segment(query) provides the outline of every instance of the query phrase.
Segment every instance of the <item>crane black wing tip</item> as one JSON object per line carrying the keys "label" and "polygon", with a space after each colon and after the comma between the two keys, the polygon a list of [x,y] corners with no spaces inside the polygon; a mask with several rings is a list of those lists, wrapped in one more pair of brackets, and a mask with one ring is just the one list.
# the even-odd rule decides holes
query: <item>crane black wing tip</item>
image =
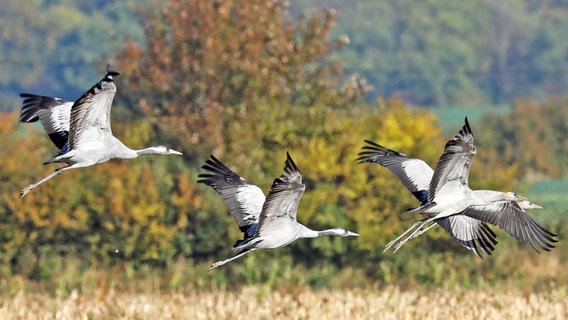
{"label": "crane black wing tip", "polygon": [[205,164],[200,167],[207,170],[210,170],[205,167],[212,166],[216,166],[218,162],[218,160],[214,158],[210,158],[210,159],[205,160]]}
{"label": "crane black wing tip", "polygon": [[468,119],[467,115],[464,120],[464,125],[460,131],[460,134],[464,136],[469,134],[473,135]]}
{"label": "crane black wing tip", "polygon": [[469,245],[466,248],[470,250],[474,253],[474,255],[481,259],[485,258],[480,250],[480,246],[483,252],[486,252],[482,244],[481,243],[479,247],[475,241],[469,241],[465,244]]}
{"label": "crane black wing tip", "polygon": [[377,143],[370,140],[365,139],[364,142],[368,144],[362,147],[363,150],[372,150],[379,151],[390,150],[385,147]]}
{"label": "crane black wing tip", "polygon": [[109,76],[116,76],[120,75],[120,73],[116,71],[112,70],[111,69],[111,65],[109,62],[107,65],[106,71],[106,75]]}
{"label": "crane black wing tip", "polygon": [[293,160],[290,155],[289,151],[286,152],[287,158],[285,164],[285,172],[296,172],[300,173],[299,169],[298,168]]}
{"label": "crane black wing tip", "polygon": [[29,93],[20,93],[20,97],[23,98],[23,105],[20,112],[19,122],[24,123],[31,123],[35,122],[39,120],[38,111],[42,110],[41,106],[41,102],[42,96],[37,95]]}
{"label": "crane black wing tip", "polygon": [[219,160],[212,155],[210,155],[210,159],[206,160],[204,165],[201,168],[209,172],[199,174],[197,178],[201,178],[197,183],[203,183],[213,187],[217,190],[229,187],[226,185],[229,185],[233,187],[245,185],[252,185],[239,175],[233,171]]}
{"label": "crane black wing tip", "polygon": [[378,147],[382,147],[382,146],[375,142],[368,139],[364,139],[364,142],[373,146]]}
{"label": "crane black wing tip", "polygon": [[19,122],[22,123],[31,123],[39,121],[39,116],[38,116],[34,114],[30,115],[27,113],[23,113],[20,115]]}
{"label": "crane black wing tip", "polygon": [[113,77],[120,75],[120,73],[115,71],[107,71],[107,72],[103,79],[105,81],[113,81]]}
{"label": "crane black wing tip", "polygon": [[[537,224],[538,227],[549,236],[553,238],[557,238],[559,237],[558,234],[556,234],[552,232]],[[559,239],[557,239],[553,242],[558,242]]]}
{"label": "crane black wing tip", "polygon": [[375,162],[371,158],[381,151],[383,147],[372,141],[367,139],[364,139],[365,144],[366,143],[370,145],[364,145],[361,149],[356,160],[359,164],[366,163]]}
{"label": "crane black wing tip", "polygon": [[225,179],[227,175],[231,175],[231,172],[228,172],[222,168],[220,168],[212,164],[208,163],[204,165],[203,164],[202,169],[206,170],[210,173],[203,173],[198,175],[198,177],[205,177],[211,179],[217,179],[215,180],[221,179]]}
{"label": "crane black wing tip", "polygon": [[365,163],[378,163],[378,159],[380,156],[377,152],[365,151],[359,153],[357,159],[356,157],[356,161],[360,164]]}
{"label": "crane black wing tip", "polygon": [[366,162],[378,162],[376,161],[378,158],[398,156],[399,157],[403,157],[412,158],[405,154],[398,151],[393,150],[374,142],[367,140],[363,140],[369,144],[362,147],[359,153],[359,158],[356,160],[364,160],[364,158],[368,158]]}
{"label": "crane black wing tip", "polygon": [[484,222],[482,225],[481,231],[477,240],[478,241],[480,245],[482,250],[487,254],[485,255],[492,255],[492,254],[495,249],[495,246],[499,243],[496,239],[496,235]]}
{"label": "crane black wing tip", "polygon": [[207,183],[211,181],[214,180],[212,179],[217,177],[218,176],[214,174],[202,173],[203,174],[199,174],[198,177],[197,183],[202,183],[209,184]]}
{"label": "crane black wing tip", "polygon": [[111,63],[107,64],[107,68],[106,73],[103,79],[103,80],[108,81],[113,81],[113,77],[120,75],[120,73],[116,71],[110,69],[110,64]]}
{"label": "crane black wing tip", "polygon": [[198,182],[196,183],[200,183],[211,186],[211,181],[207,179],[200,179],[196,181]]}
{"label": "crane black wing tip", "polygon": [[24,93],[26,92],[18,94],[23,100],[23,108],[38,107],[41,109],[47,109],[51,106],[64,104],[70,102],[58,97],[46,96],[30,93]]}
{"label": "crane black wing tip", "polygon": [[357,163],[360,164],[367,163],[371,162],[368,157],[360,154],[359,153],[359,157],[356,158]]}
{"label": "crane black wing tip", "polygon": [[284,169],[283,168],[284,173],[279,177],[274,179],[270,192],[273,192],[276,187],[277,186],[283,183],[287,183],[291,180],[299,179],[301,182],[301,174],[299,170],[287,150],[287,160],[286,158]]}
{"label": "crane black wing tip", "polygon": [[218,159],[212,155],[210,155],[210,158],[205,161],[205,163],[201,168],[205,170],[213,172],[219,175],[224,175],[233,173],[225,164]]}

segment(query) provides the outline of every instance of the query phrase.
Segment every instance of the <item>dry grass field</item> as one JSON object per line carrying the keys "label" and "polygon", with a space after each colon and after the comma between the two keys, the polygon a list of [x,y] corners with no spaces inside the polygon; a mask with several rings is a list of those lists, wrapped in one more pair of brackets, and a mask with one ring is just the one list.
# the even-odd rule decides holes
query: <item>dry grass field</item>
{"label": "dry grass field", "polygon": [[293,292],[282,290],[271,290],[266,287],[248,286],[234,292],[221,291],[188,293],[146,294],[122,293],[111,289],[94,291],[87,294],[81,294],[76,291],[67,296],[52,297],[48,295],[19,292],[10,298],[4,297],[0,300],[0,319],[274,319],[568,319],[568,287],[554,287],[545,292],[524,293],[515,289],[499,290],[480,289],[464,290],[457,289],[451,290],[421,288],[404,290],[394,286],[379,289],[321,290],[314,290],[307,287],[294,289]]}

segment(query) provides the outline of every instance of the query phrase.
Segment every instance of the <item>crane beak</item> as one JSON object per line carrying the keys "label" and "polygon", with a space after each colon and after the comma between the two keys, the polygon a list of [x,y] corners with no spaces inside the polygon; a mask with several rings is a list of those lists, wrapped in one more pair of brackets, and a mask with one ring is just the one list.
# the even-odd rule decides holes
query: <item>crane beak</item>
{"label": "crane beak", "polygon": [[543,207],[533,203],[530,203],[528,207],[528,208],[533,209],[543,209]]}
{"label": "crane beak", "polygon": [[346,236],[359,236],[359,234],[357,234],[357,233],[346,230]]}
{"label": "crane beak", "polygon": [[182,155],[182,153],[178,151],[171,149],[170,150],[170,154],[177,155]]}

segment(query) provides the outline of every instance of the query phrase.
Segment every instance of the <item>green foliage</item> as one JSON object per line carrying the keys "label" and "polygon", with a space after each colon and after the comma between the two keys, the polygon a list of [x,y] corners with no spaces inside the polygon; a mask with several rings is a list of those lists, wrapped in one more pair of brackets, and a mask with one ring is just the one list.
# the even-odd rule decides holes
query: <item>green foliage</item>
{"label": "green foliage", "polygon": [[[32,266],[27,269],[15,269],[40,280],[50,268],[41,267],[53,259],[46,252],[68,255],[84,255],[84,260],[112,265],[125,260],[141,267],[140,262],[165,266],[177,256],[184,256],[195,262],[217,259],[230,254],[230,245],[241,236],[232,222],[220,197],[206,186],[196,186],[195,179],[199,170],[175,157],[149,157],[130,161],[115,162],[67,172],[20,200],[15,192],[4,195],[8,209],[2,217],[8,220],[13,215],[19,220],[11,222],[12,232],[20,237],[6,238],[4,259],[15,267]],[[272,118],[283,113],[288,115],[287,121],[274,121],[271,127],[267,121],[240,122],[240,126],[226,128],[230,143],[227,154],[237,155],[225,161],[250,181],[259,180],[259,184],[267,191],[273,178],[281,174],[284,158],[284,149],[289,149],[303,174],[307,189],[300,205],[299,221],[315,229],[341,226],[358,232],[364,240],[335,238],[301,241],[277,255],[276,264],[291,253],[295,263],[311,268],[321,265],[322,261],[341,267],[353,267],[358,263],[365,265],[365,260],[378,262],[384,259],[381,250],[383,244],[402,231],[405,223],[400,221],[398,213],[417,203],[388,170],[373,164],[356,164],[355,159],[364,139],[371,139],[434,163],[440,152],[443,141],[432,114],[416,109],[408,112],[400,101],[381,102],[374,112],[356,108],[349,111],[325,108],[299,109],[289,105],[253,113]],[[133,123],[116,125],[116,136],[126,135],[125,142],[133,147],[140,147],[155,139],[154,134],[148,134],[149,121],[138,121]],[[47,138],[37,133],[18,137],[13,149],[30,148],[31,152],[14,152],[25,155],[24,163],[38,163],[46,148],[31,148],[30,144],[47,143]],[[269,269],[256,271],[256,258],[246,258],[227,269],[235,268],[253,281],[273,281]],[[25,180],[37,180],[36,176],[30,174],[6,155],[3,167],[12,169],[12,177],[25,176]],[[252,141],[260,141],[267,131],[274,138],[271,147],[249,149]],[[429,234],[436,239],[444,232],[438,230]],[[18,185],[3,190],[20,190]],[[48,173],[41,169],[36,175],[41,176]],[[249,163],[264,164],[257,168]]]}
{"label": "green foliage", "polygon": [[[354,102],[360,94],[357,85],[338,86],[340,67],[326,60],[335,41],[329,40],[328,33],[334,21],[334,12],[322,10],[308,20],[288,21],[283,3],[275,1],[248,1],[244,3],[236,1],[213,2],[209,1],[167,1],[162,9],[144,18],[146,42],[145,46],[127,41],[119,58],[120,69],[125,79],[123,83],[125,96],[133,97],[128,105],[133,112],[155,118],[161,129],[179,137],[175,142],[192,158],[204,158],[212,149],[217,155],[232,144],[227,139],[239,139],[257,145],[246,136],[230,137],[228,133],[230,126],[239,126],[243,121],[274,124],[314,105],[343,106]],[[268,113],[272,118],[265,117],[266,112],[285,103],[292,103],[299,111],[282,106],[288,111]],[[272,144],[272,137],[266,136],[265,143]],[[208,151],[199,153],[199,149]]]}
{"label": "green foliage", "polygon": [[485,142],[484,146],[486,150],[499,154],[503,163],[520,165],[521,175],[528,178],[545,176],[552,177],[561,177],[567,173],[568,142],[568,97],[547,100],[542,103],[531,101],[517,101],[513,106],[512,112],[508,114],[492,114],[483,118],[483,129],[477,136]]}
{"label": "green foliage", "polygon": [[345,33],[352,43],[338,54],[345,60],[347,70],[359,71],[376,88],[375,95],[386,96],[395,96],[410,102],[422,105],[444,105],[460,101],[477,102],[481,92],[468,72],[476,69],[480,62],[474,50],[483,45],[484,38],[479,36],[488,33],[487,12],[478,2],[466,2],[426,1],[417,3],[413,1],[364,1],[345,9],[338,22],[337,32]]}
{"label": "green foliage", "polygon": [[568,199],[565,195],[565,191],[568,187],[568,179],[558,179],[556,180],[543,180],[532,183],[528,191],[531,196],[531,201],[543,206],[546,213],[541,214],[538,221],[550,226],[561,227],[563,224],[568,213]]}
{"label": "green foliage", "polygon": [[[15,135],[14,117],[10,116],[5,119],[10,137],[2,141],[10,141],[11,154],[2,156],[3,174],[11,173],[2,182],[3,210],[0,215],[6,229],[3,233],[1,245],[3,262],[30,276],[42,278],[40,269],[34,267],[43,264],[42,259],[51,259],[50,254],[60,255],[81,254],[86,261],[98,261],[108,265],[124,260],[164,264],[178,254],[193,254],[200,240],[185,237],[185,232],[194,234],[191,223],[199,207],[201,198],[195,191],[195,183],[190,183],[189,170],[180,159],[174,157],[125,162],[112,162],[97,166],[66,172],[23,199],[18,199],[17,190],[22,188],[22,183],[30,183],[54,169],[38,170],[42,159],[47,158],[46,147],[50,143],[44,134]],[[148,145],[147,123],[130,124],[126,131],[135,137],[133,144]],[[117,125],[118,132],[123,126]]]}
{"label": "green foliage", "polygon": [[[147,70],[154,72],[166,61],[173,59],[180,69],[192,68],[198,74],[211,76],[189,86],[200,77],[183,78],[173,75],[179,93],[199,95],[202,107],[207,101],[210,81],[221,78],[213,73],[222,73],[228,78],[223,87],[226,98],[236,92],[251,94],[247,87],[258,86],[273,89],[260,92],[301,97],[307,103],[316,96],[295,95],[306,87],[293,75],[306,72],[289,55],[312,55],[317,48],[302,47],[301,40],[292,46],[281,40],[294,33],[289,29],[282,32],[280,22],[265,14],[267,9],[282,12],[288,22],[302,13],[309,17],[321,7],[340,8],[329,12],[339,17],[327,21],[338,24],[332,31],[324,24],[312,34],[307,20],[303,31],[295,33],[301,39],[325,39],[327,32],[341,40],[330,43],[333,49],[348,45],[323,58],[327,61],[343,60],[349,73],[359,73],[374,87],[369,96],[369,102],[381,96],[399,98],[416,105],[458,105],[503,104],[520,97],[544,98],[566,93],[566,77],[568,44],[563,39],[568,29],[567,14],[568,6],[561,1],[539,1],[526,0],[451,2],[435,0],[417,2],[408,0],[390,1],[248,1],[239,8],[231,8],[231,2],[213,1],[206,5],[198,5],[200,1],[111,1],[27,0],[23,6],[20,1],[5,0],[0,11],[0,54],[3,60],[0,70],[1,95],[6,103],[2,105],[2,112],[15,107],[19,90],[36,91],[71,99],[78,97],[108,63],[115,64],[117,52],[127,38],[144,47],[144,35],[154,34],[153,46],[158,50],[152,60],[147,60]],[[158,49],[165,43],[182,43],[166,55]],[[217,26],[234,17],[230,28],[217,32]],[[265,68],[280,68],[279,79],[267,73]],[[148,21],[149,14],[164,12],[160,19]],[[190,38],[202,33],[210,35],[206,41]],[[197,25],[192,18],[194,14],[206,17]],[[317,86],[322,84],[311,80],[307,75],[304,83]],[[274,90],[276,81],[290,90]],[[241,53],[247,61],[237,66],[232,63],[241,59]],[[189,19],[172,20],[174,16],[182,14]],[[315,70],[321,61],[316,60],[311,62]],[[213,61],[220,64],[223,68],[211,67]],[[255,16],[266,18],[256,20],[248,19]],[[233,77],[235,67],[241,73]]]}
{"label": "green foliage", "polygon": [[310,12],[316,3],[340,7],[341,11],[333,34],[345,34],[350,40],[348,46],[337,52],[337,57],[345,62],[346,70],[360,73],[376,89],[371,92],[371,100],[381,96],[401,98],[412,104],[446,106],[455,104],[473,106],[481,104],[502,104],[521,97],[544,98],[551,95],[566,93],[566,78],[564,73],[556,70],[565,70],[568,65],[566,57],[568,47],[562,36],[568,29],[567,20],[560,17],[566,17],[568,6],[562,1],[543,2],[526,0],[450,2],[441,0],[417,1],[408,0],[388,1],[331,1],[293,2],[298,11]]}
{"label": "green foliage", "polygon": [[[428,109],[435,114],[439,124],[442,128],[443,132],[449,134],[453,133],[461,127],[463,120],[467,115],[470,123],[479,129],[479,126],[484,124],[482,120],[484,116],[494,115],[499,113],[508,114],[512,111],[512,107],[508,105],[501,105],[497,106],[493,105],[488,105],[484,106],[477,106],[473,107],[457,106],[433,107]],[[477,130],[473,133],[477,136]]]}
{"label": "green foliage", "polygon": [[77,99],[93,82],[108,63],[114,64],[112,51],[117,49],[127,37],[142,42],[141,27],[131,11],[134,4],[142,6],[149,1],[128,1],[84,0],[78,1],[56,0],[26,0],[24,5],[21,1],[6,0],[2,2],[0,25],[0,54],[2,61],[0,72],[0,93],[5,97],[7,103],[1,107],[0,111],[10,110],[17,100],[17,93],[23,90],[62,97],[69,100]]}
{"label": "green foliage", "polygon": [[[366,138],[434,164],[452,134],[443,136],[433,114],[426,110],[405,107],[404,101],[394,99],[371,105],[361,103],[362,84],[356,77],[344,82],[340,63],[329,61],[334,49],[342,43],[328,38],[336,16],[333,11],[319,11],[308,18],[291,20],[282,2],[262,1],[167,1],[157,10],[144,13],[146,44],[127,41],[120,54],[118,68],[123,75],[117,79],[119,103],[112,110],[122,121],[113,121],[114,134],[134,149],[162,142],[184,151],[184,157],[148,157],[127,161],[116,161],[64,173],[19,200],[18,190],[48,174],[56,165],[41,169],[40,164],[55,152],[45,135],[30,124],[17,126],[15,114],[1,114],[0,183],[1,204],[0,209],[0,256],[3,274],[17,273],[52,285],[51,290],[63,290],[94,281],[78,275],[58,273],[66,268],[90,271],[89,266],[110,268],[120,273],[119,281],[136,282],[139,275],[160,276],[161,282],[151,288],[183,288],[231,287],[239,283],[264,282],[276,287],[296,283],[324,286],[361,285],[368,277],[383,283],[398,281],[442,284],[449,278],[456,282],[479,283],[490,267],[512,265],[511,260],[482,263],[456,244],[439,228],[405,247],[403,254],[382,254],[383,246],[417,218],[398,214],[418,204],[390,171],[375,164],[357,164],[355,159]],[[231,254],[231,244],[241,236],[220,197],[209,187],[195,183],[207,156],[212,153],[241,175],[267,192],[274,178],[281,174],[286,151],[290,152],[302,174],[307,187],[298,212],[299,221],[316,230],[338,226],[358,232],[361,238],[327,238],[299,241],[289,247],[269,252],[256,252],[211,274],[205,272],[211,262]],[[473,187],[511,190],[520,167],[502,162],[503,154],[491,148],[479,148],[470,180]],[[473,128],[477,140],[490,145],[494,139]],[[63,283],[50,283],[50,276],[64,277]],[[513,246],[499,249],[505,259],[515,260],[505,252]],[[547,261],[566,259],[558,253]],[[505,271],[495,277],[507,278]],[[164,276],[160,270],[171,272]]]}

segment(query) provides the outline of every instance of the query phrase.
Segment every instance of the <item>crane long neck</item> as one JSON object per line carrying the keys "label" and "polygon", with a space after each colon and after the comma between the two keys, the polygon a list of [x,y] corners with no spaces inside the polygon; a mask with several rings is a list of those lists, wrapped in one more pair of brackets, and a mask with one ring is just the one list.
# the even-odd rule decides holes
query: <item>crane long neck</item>
{"label": "crane long neck", "polygon": [[305,226],[300,224],[301,228],[300,233],[300,237],[303,238],[316,238],[322,236],[326,236],[335,235],[335,234],[332,229],[322,230],[321,231],[317,230],[312,230]]}
{"label": "crane long neck", "polygon": [[117,155],[116,158],[129,159],[137,158],[138,157],[149,154],[154,154],[158,153],[154,151],[152,147],[137,150],[129,148],[123,144],[122,145],[118,153],[118,157]]}
{"label": "crane long neck", "polygon": [[147,148],[146,148],[138,150],[134,150],[137,155],[137,157],[140,156],[151,154],[159,154],[159,152],[153,147],[149,147]]}

